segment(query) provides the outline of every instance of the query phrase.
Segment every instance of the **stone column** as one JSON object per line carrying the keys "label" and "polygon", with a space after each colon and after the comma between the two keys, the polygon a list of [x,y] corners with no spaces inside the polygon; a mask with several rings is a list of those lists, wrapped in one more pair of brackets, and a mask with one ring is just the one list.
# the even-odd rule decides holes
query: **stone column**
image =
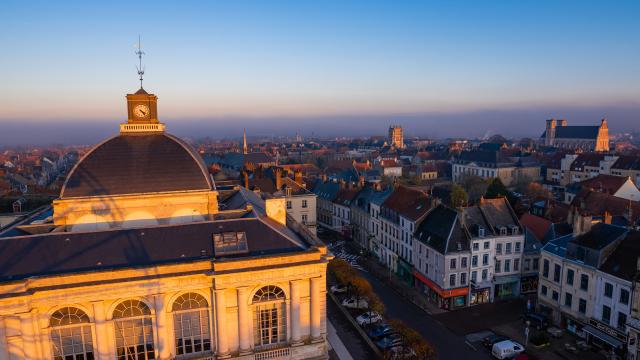
{"label": "stone column", "polygon": [[310,283],[310,311],[311,335],[312,341],[322,340],[321,333],[321,311],[320,307],[321,301],[321,297],[322,277],[317,277],[315,278],[311,278]]}
{"label": "stone column", "polygon": [[156,352],[159,360],[166,360],[171,358],[171,351],[169,338],[170,334],[168,334],[167,314],[164,294],[154,294],[155,320],[155,327],[156,337],[158,340],[156,346]]}
{"label": "stone column", "polygon": [[226,319],[227,307],[226,309],[225,289],[215,289],[215,303],[216,311],[215,315],[217,334],[216,332],[217,340],[217,358],[220,359],[229,358],[230,356],[228,340],[227,328]]}
{"label": "stone column", "polygon": [[23,344],[23,350],[25,359],[37,359],[39,358],[37,349],[38,347],[36,343],[37,339],[34,328],[33,315],[33,310],[26,313],[19,314],[20,320],[20,327]]}
{"label": "stone column", "polygon": [[110,347],[107,323],[106,318],[105,310],[103,301],[93,302],[94,321],[96,344],[95,345],[95,354],[97,360],[108,360],[110,357]]}
{"label": "stone column", "polygon": [[298,281],[290,281],[291,306],[290,312],[291,316],[291,340],[292,346],[301,345],[300,322],[300,285]]}
{"label": "stone column", "polygon": [[239,287],[237,290],[238,318],[239,338],[240,355],[245,355],[251,353],[250,330],[251,325],[250,318],[248,303],[248,287]]}
{"label": "stone column", "polygon": [[6,330],[4,318],[0,316],[0,359],[9,359],[8,344],[7,345]]}

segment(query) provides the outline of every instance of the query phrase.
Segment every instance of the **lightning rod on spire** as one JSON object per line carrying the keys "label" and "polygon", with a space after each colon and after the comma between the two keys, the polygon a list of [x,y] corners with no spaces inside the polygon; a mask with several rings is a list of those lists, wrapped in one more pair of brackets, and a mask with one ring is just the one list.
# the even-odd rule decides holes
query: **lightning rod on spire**
{"label": "lightning rod on spire", "polygon": [[138,55],[139,61],[139,65],[135,68],[137,68],[137,72],[139,76],[140,86],[142,89],[144,70],[144,68],[142,64],[142,57],[145,53],[142,51],[141,44],[141,38],[139,34],[139,37],[137,47],[135,54]]}

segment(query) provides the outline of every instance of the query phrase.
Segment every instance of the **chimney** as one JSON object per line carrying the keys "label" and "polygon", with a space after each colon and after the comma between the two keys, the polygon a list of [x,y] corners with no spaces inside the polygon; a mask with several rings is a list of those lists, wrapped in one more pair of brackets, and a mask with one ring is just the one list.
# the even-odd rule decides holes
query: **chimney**
{"label": "chimney", "polygon": [[344,189],[346,188],[346,184],[344,180],[342,179],[339,180],[340,188],[340,189]]}
{"label": "chimney", "polygon": [[297,184],[301,186],[304,186],[303,183],[302,171],[300,170],[296,170],[294,173],[294,179]]}
{"label": "chimney", "polygon": [[605,211],[604,216],[603,222],[606,224],[611,224],[612,220],[612,215],[607,211]]}
{"label": "chimney", "polygon": [[282,172],[281,168],[275,168],[274,173],[276,186],[276,190],[280,190],[282,187]]}
{"label": "chimney", "polygon": [[249,177],[247,171],[243,171],[242,173],[243,175],[244,187],[248,189],[249,187]]}
{"label": "chimney", "polygon": [[558,122],[558,126],[562,127],[566,127],[567,125],[567,120],[565,119],[560,119]]}
{"label": "chimney", "polygon": [[359,176],[358,183],[358,187],[363,188],[365,184],[365,180],[364,176],[360,175],[362,176]]}

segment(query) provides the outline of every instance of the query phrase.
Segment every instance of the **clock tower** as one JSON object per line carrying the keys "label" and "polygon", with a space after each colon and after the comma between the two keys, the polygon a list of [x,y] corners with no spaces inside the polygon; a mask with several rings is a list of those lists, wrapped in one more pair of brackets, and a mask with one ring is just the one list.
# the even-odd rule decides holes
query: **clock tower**
{"label": "clock tower", "polygon": [[148,93],[141,87],[135,94],[126,94],[128,114],[128,124],[158,124],[157,111],[157,96]]}
{"label": "clock tower", "polygon": [[141,49],[140,38],[139,38],[137,54],[139,59],[139,66],[137,67],[140,84],[140,89],[133,94],[126,94],[128,118],[127,123],[120,125],[120,133],[147,133],[158,132],[163,133],[166,126],[158,121],[157,110],[157,96],[146,92],[142,86],[144,71],[142,64],[142,56],[144,53]]}

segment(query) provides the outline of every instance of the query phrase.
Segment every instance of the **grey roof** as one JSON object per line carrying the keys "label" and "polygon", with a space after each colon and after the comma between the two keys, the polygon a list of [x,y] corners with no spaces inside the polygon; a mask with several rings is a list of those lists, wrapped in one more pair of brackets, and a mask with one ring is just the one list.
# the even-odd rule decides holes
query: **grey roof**
{"label": "grey roof", "polygon": [[469,250],[469,240],[467,235],[459,222],[457,211],[442,205],[441,204],[429,213],[416,229],[415,236],[418,240],[432,248],[439,253],[444,254]]}
{"label": "grey roof", "polygon": [[618,239],[628,231],[626,228],[603,223],[599,223],[592,226],[592,228],[587,232],[575,238],[572,242],[578,245],[589,248],[598,250],[607,246]]}
{"label": "grey roof", "polygon": [[[596,139],[598,134],[599,126],[557,126],[555,132],[555,139]],[[546,130],[542,134],[541,138],[546,138]]]}
{"label": "grey roof", "polygon": [[566,250],[568,242],[573,239],[573,235],[569,234],[555,239],[550,241],[544,245],[543,250],[550,253],[563,258],[566,256]]}
{"label": "grey roof", "polygon": [[182,263],[214,258],[213,245],[213,234],[224,232],[246,232],[249,253],[229,256],[234,257],[254,256],[306,250],[298,244],[299,238],[291,238],[283,233],[277,224],[264,218],[244,218],[240,219],[209,221],[178,225],[90,232],[56,233],[0,239],[0,282],[12,281],[30,277],[136,267],[175,263]]}
{"label": "grey roof", "polygon": [[71,171],[62,189],[60,198],[159,192],[198,190],[208,190],[212,188],[212,182],[206,167],[197,152],[181,140],[168,134],[147,134],[143,135],[121,135],[113,137],[96,146],[81,159]]}
{"label": "grey roof", "polygon": [[637,261],[640,256],[640,232],[636,231],[632,231],[623,239],[615,250],[609,255],[607,259],[600,268],[600,270],[617,277],[628,281],[632,281],[638,272],[637,265]]}
{"label": "grey roof", "polygon": [[337,196],[338,191],[340,188],[340,184],[336,182],[331,181],[325,182],[320,179],[318,179],[314,185],[312,192],[316,194],[320,198],[330,201],[333,201]]}

